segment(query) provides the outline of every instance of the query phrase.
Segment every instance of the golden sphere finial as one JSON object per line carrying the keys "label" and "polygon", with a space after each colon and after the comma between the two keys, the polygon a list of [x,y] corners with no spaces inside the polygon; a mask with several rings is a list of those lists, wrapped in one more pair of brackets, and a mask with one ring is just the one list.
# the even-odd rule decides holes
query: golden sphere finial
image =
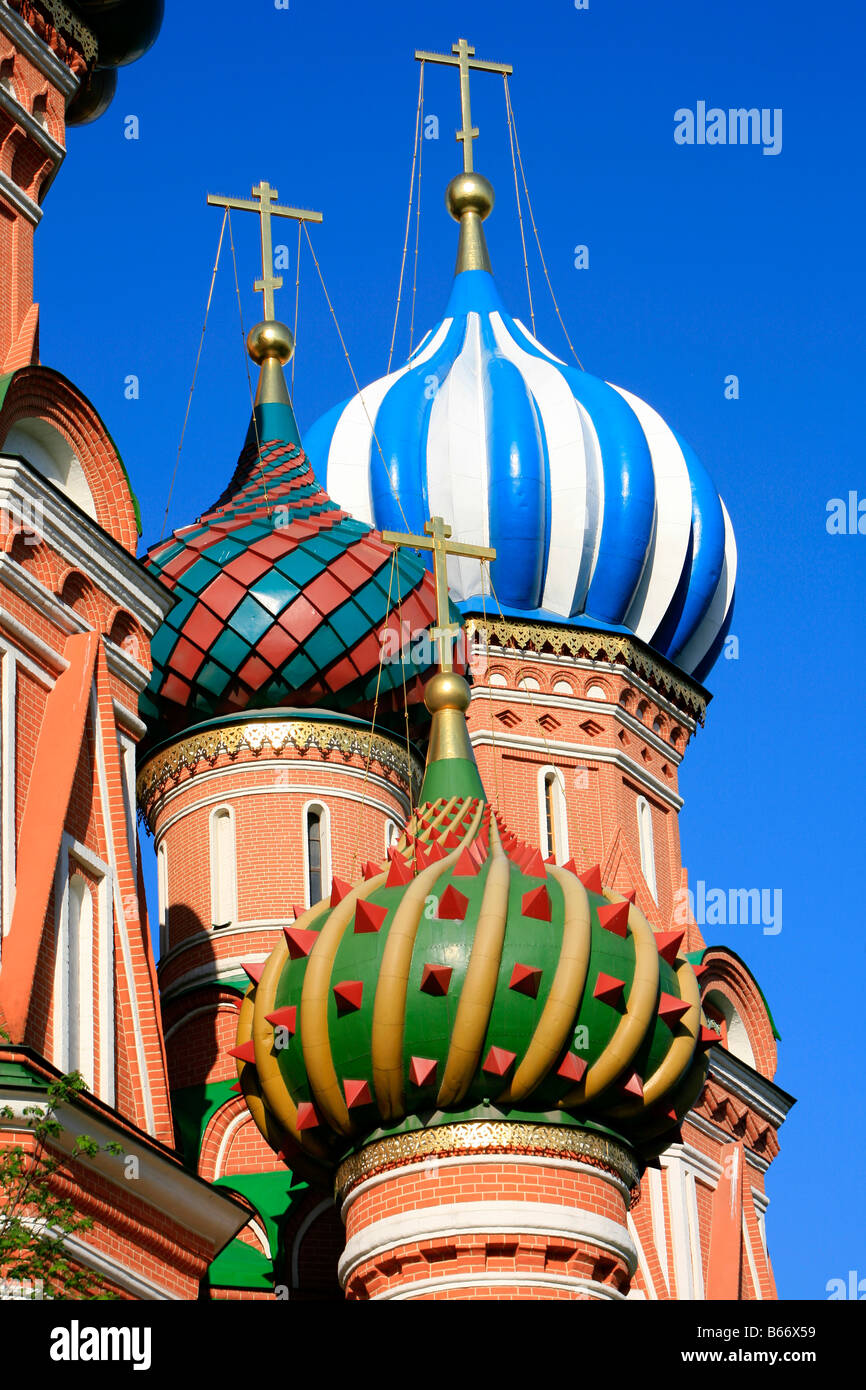
{"label": "golden sphere finial", "polygon": [[266,320],[254,326],[247,335],[247,348],[249,355],[256,364],[261,365],[266,359],[275,358],[284,366],[290,361],[294,351],[294,339],[291,330],[284,324],[275,320]]}
{"label": "golden sphere finial", "polygon": [[453,709],[465,712],[469,707],[471,696],[470,688],[466,680],[456,672],[440,672],[434,674],[427,683],[424,695],[425,704],[430,714],[435,714],[442,710]]}
{"label": "golden sphere finial", "polygon": [[446,205],[451,216],[458,222],[465,211],[473,211],[483,220],[487,218],[493,208],[495,197],[493,186],[484,176],[474,172],[464,172],[454,177],[446,187]]}

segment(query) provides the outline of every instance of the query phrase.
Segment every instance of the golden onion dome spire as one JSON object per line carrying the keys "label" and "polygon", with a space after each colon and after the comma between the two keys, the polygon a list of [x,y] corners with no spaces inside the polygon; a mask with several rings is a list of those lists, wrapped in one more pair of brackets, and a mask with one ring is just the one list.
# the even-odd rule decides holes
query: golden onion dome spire
{"label": "golden onion dome spire", "polygon": [[492,271],[482,224],[493,208],[495,197],[491,182],[474,170],[473,143],[480,131],[472,125],[470,94],[470,70],[494,72],[507,77],[514,71],[511,65],[476,59],[474,48],[462,37],[454,46],[450,55],[416,49],[416,60],[458,67],[460,75],[460,91],[462,126],[456,133],[456,140],[462,143],[464,168],[462,173],[451,180],[446,191],[446,207],[460,227],[456,272],[473,269]]}

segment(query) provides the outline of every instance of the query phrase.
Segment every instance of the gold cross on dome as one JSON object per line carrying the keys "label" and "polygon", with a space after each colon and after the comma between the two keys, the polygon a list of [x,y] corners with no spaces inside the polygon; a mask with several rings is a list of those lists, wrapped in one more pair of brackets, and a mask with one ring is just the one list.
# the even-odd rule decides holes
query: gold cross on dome
{"label": "gold cross on dome", "polygon": [[434,517],[424,525],[425,536],[386,531],[382,532],[382,539],[385,544],[433,551],[433,557],[437,612],[437,626],[433,631],[434,637],[442,641],[440,669],[449,672],[453,670],[452,640],[459,633],[459,628],[450,622],[450,612],[447,573],[447,559],[449,555],[491,560],[497,558],[495,549],[468,544],[450,540],[452,529],[441,517]]}
{"label": "gold cross on dome", "polygon": [[320,223],[324,220],[321,213],[303,209],[279,206],[276,202],[279,192],[263,180],[251,190],[254,201],[230,198],[220,195],[207,195],[207,204],[215,206],[258,213],[261,220],[261,235],[263,275],[254,285],[255,290],[264,293],[264,320],[273,320],[275,316],[274,292],[283,286],[283,278],[274,274],[271,217],[291,218],[303,222],[307,221]]}
{"label": "gold cross on dome", "polygon": [[475,70],[496,72],[508,75],[514,73],[511,65],[475,59],[475,49],[463,37],[457,43],[452,45],[452,55],[416,50],[415,59],[458,67],[460,74],[460,87],[462,128],[456,132],[456,140],[463,142],[464,172],[473,172],[473,140],[479,137],[479,129],[472,126],[470,99],[470,71]]}

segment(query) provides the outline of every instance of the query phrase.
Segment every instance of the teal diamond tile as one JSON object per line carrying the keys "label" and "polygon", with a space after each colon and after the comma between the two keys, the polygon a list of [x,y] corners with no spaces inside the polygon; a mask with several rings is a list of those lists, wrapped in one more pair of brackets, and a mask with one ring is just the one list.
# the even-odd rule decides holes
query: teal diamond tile
{"label": "teal diamond tile", "polygon": [[250,594],[246,595],[229,619],[229,627],[246,639],[250,645],[254,645],[272,625],[273,619],[271,613]]}

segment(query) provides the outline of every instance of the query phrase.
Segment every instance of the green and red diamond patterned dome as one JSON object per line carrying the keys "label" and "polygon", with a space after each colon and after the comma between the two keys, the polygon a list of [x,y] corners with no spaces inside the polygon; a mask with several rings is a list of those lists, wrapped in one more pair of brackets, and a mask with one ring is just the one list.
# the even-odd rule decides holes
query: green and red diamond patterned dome
{"label": "green and red diamond patterned dome", "polygon": [[141,702],[142,717],[149,723],[151,739],[162,739],[203,718],[268,707],[317,705],[364,713],[378,694],[380,707],[402,709],[403,697],[419,702],[426,667],[406,645],[403,660],[380,665],[381,633],[384,627],[414,631],[427,628],[436,615],[433,581],[419,556],[402,550],[397,558],[372,529],[341,510],[317,483],[301,446],[290,404],[270,403],[255,406],[255,418],[231,482],[216,504],[192,525],[176,531],[148,552],[145,563],[176,596],[176,604],[152,641],[153,675]]}

